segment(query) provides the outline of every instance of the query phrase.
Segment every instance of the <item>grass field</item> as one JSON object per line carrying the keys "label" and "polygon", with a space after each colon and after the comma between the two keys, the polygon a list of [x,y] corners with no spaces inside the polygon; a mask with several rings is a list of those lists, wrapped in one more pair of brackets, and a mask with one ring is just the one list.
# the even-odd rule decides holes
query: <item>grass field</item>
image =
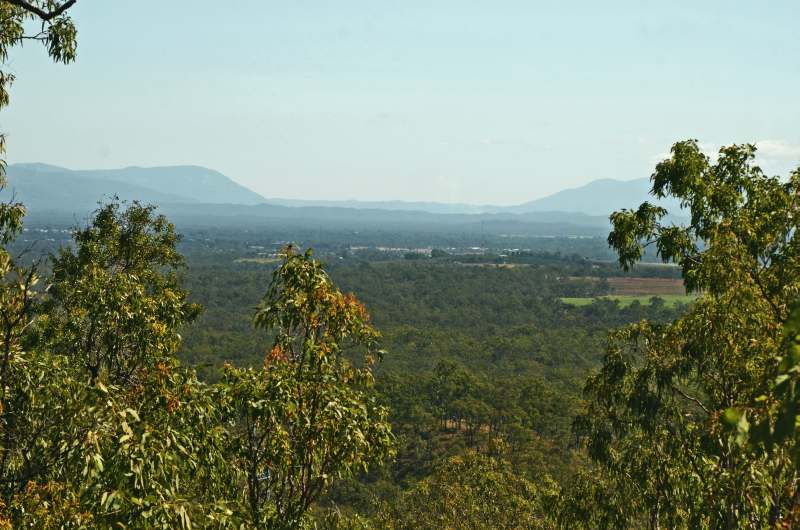
{"label": "grass field", "polygon": [[678,304],[685,304],[689,303],[695,299],[696,295],[685,295],[665,294],[663,295],[611,295],[594,298],[590,297],[578,298],[561,298],[561,301],[567,304],[575,306],[585,306],[591,304],[594,300],[599,298],[606,299],[617,300],[622,308],[636,301],[644,305],[650,304],[651,298],[654,296],[663,299],[667,306],[673,307]]}

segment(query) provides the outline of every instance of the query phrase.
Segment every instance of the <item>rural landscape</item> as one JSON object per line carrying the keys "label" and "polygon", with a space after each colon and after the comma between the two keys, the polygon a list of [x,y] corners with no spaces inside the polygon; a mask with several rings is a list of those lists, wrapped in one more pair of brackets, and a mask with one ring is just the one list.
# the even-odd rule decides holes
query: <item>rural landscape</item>
{"label": "rural landscape", "polygon": [[[496,194],[488,188],[529,184],[501,176],[514,164],[472,157],[480,148],[464,149],[464,180],[484,162],[497,174],[476,187],[426,175],[419,181],[377,183],[410,195],[360,193],[378,179],[358,180],[359,164],[334,161],[312,134],[262,151],[277,159],[303,143],[297,162],[331,166],[324,178],[274,177],[269,186],[178,158],[169,165],[141,153],[127,164],[114,163],[124,147],[74,152],[108,136],[143,142],[141,133],[111,124],[115,116],[136,114],[136,96],[127,91],[111,103],[88,85],[126,83],[140,53],[153,62],[141,75],[168,99],[158,76],[176,68],[175,84],[192,72],[160,63],[169,43],[137,42],[123,68],[101,49],[81,66],[85,46],[99,47],[93,23],[121,36],[140,13],[136,6],[101,7],[91,0],[0,0],[0,116],[11,116],[2,126],[0,176],[0,529],[587,529],[800,529],[800,152],[786,143],[729,140],[712,150],[692,135],[674,137],[643,159],[643,174],[556,183],[536,172],[542,192]],[[264,40],[288,39],[275,71],[290,80],[310,48],[345,68],[351,63],[328,58],[341,46],[349,59],[352,34],[342,29],[326,49],[300,28],[322,28],[338,19],[322,7],[246,5],[255,14],[235,24],[265,24],[260,15],[286,16],[286,27]],[[90,94],[71,95],[72,80],[34,89],[52,95],[58,107],[83,106],[82,96],[101,109],[102,128],[33,107],[48,104],[18,89],[27,72],[45,79],[71,69]],[[436,22],[436,32],[462,38],[435,8],[385,20],[380,9],[363,5],[348,14],[368,17],[360,31],[380,41],[372,23],[391,31]],[[180,131],[168,127],[178,97],[145,118],[154,151],[198,142],[189,117]],[[202,1],[201,15],[182,13],[200,31],[229,39],[226,8]],[[211,56],[186,56],[184,64],[235,78],[240,64],[215,64]],[[234,101],[217,114],[211,100],[189,107],[206,121],[231,115],[247,128]],[[360,158],[370,171],[388,155],[365,133]],[[547,8],[508,5],[506,23],[527,15],[551,16]],[[170,21],[180,8],[169,4],[150,30],[163,39],[159,24],[184,36]],[[315,99],[292,118],[323,126],[330,115],[313,111]],[[408,167],[451,156],[446,148],[407,158]],[[331,194],[326,187],[342,167],[354,173],[352,185],[342,176]],[[498,12],[469,5],[465,11],[492,22]],[[348,124],[324,141],[348,145]],[[77,132],[49,144],[47,127]],[[375,62],[358,74],[377,79],[385,64]],[[738,28],[739,13],[710,18]],[[642,43],[658,38],[658,26],[647,26]],[[245,60],[249,84],[261,62]],[[238,144],[228,158],[252,160]],[[351,104],[334,83],[332,101]],[[14,145],[38,158],[15,158]],[[421,53],[442,52],[423,39]],[[422,80],[446,81],[425,68]],[[509,148],[504,142],[486,141],[479,146]],[[392,71],[411,67],[397,58]],[[711,16],[700,7],[695,22]],[[487,38],[484,46],[510,46]],[[199,161],[209,150],[194,146]],[[524,150],[546,157],[528,142]],[[292,107],[291,96],[274,108]]]}

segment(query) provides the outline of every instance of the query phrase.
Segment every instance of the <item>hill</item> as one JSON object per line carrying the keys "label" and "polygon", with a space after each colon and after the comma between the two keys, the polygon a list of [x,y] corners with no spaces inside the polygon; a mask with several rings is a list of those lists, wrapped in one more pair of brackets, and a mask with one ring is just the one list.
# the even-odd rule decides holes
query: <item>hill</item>
{"label": "hill", "polygon": [[599,236],[607,233],[608,221],[605,217],[557,212],[534,212],[527,214],[442,214],[418,211],[408,211],[311,206],[291,207],[268,204],[254,205],[233,205],[172,203],[162,205],[161,210],[179,225],[199,227],[203,226],[226,227],[246,226],[256,228],[270,227],[337,230],[443,233],[464,232],[474,234],[518,234],[544,236]]}
{"label": "hill", "polygon": [[[606,179],[595,180],[583,186],[563,190],[549,196],[513,207],[507,210],[520,213],[525,212],[543,212],[548,211],[577,212],[589,215],[598,215],[607,216],[610,212],[626,208],[634,208],[646,200],[654,202],[649,193],[651,185],[649,178],[625,181]],[[665,207],[671,212],[676,213],[680,208],[676,201],[661,201],[660,204]]]}
{"label": "hill", "polygon": [[[302,207],[421,212],[436,214],[520,214],[557,212],[607,217],[611,211],[638,206],[642,202],[649,199],[650,179],[640,179],[625,181],[609,179],[596,180],[579,187],[563,190],[539,199],[512,206],[416,201],[305,200],[299,199],[265,198],[219,172],[199,166],[131,167],[116,169],[73,170],[51,165],[37,164],[16,164],[8,166],[8,175],[12,190],[33,210],[62,210],[67,204],[77,207],[92,206],[105,197],[116,194],[125,199],[134,199],[161,204],[171,203],[190,203],[252,205],[268,204],[284,207]],[[680,209],[676,203],[663,203],[673,213]]]}
{"label": "hill", "polygon": [[[606,217],[613,211],[625,208],[633,208],[647,200],[654,201],[649,195],[650,182],[647,178],[626,181],[607,179],[596,180],[579,187],[563,190],[543,198],[512,206],[482,205],[455,203],[421,202],[407,201],[306,200],[271,198],[266,200],[271,204],[294,207],[328,207],[406,211],[421,211],[439,214],[519,214],[560,212],[564,213]],[[679,205],[673,201],[660,203],[673,213],[679,211]]]}
{"label": "hill", "polygon": [[616,209],[636,206],[648,198],[649,182],[645,179],[630,181],[598,180],[577,188],[565,190],[541,199],[510,207],[426,202],[382,201],[318,201],[267,199],[218,172],[198,166],[77,170],[42,164],[16,164],[8,167],[9,187],[2,195],[8,198],[12,193],[28,207],[30,221],[53,222],[85,216],[99,203],[115,195],[124,200],[136,200],[159,205],[162,211],[183,226],[282,226],[318,230],[322,227],[349,230],[383,230],[429,232],[457,232],[505,234],[598,236],[608,231],[608,213]]}
{"label": "hill", "polygon": [[89,176],[119,182],[126,182],[173,195],[180,196],[195,202],[207,203],[240,204],[252,205],[266,202],[264,197],[241,185],[220,172],[199,166],[169,166],[165,167],[130,167],[119,169],[82,171]]}
{"label": "hill", "polygon": [[187,200],[183,197],[162,192],[126,182],[88,176],[87,174],[39,164],[11,165],[7,171],[9,186],[2,194],[5,198],[12,196],[25,204],[30,212],[62,212],[72,214],[83,214],[95,208],[98,202],[116,195],[123,199],[157,203],[166,203],[183,202]]}
{"label": "hill", "polygon": [[505,207],[486,205],[477,205],[462,203],[446,203],[422,201],[403,201],[399,200],[383,201],[337,200],[313,200],[270,198],[266,201],[273,205],[291,207],[315,207],[388,210],[399,211],[418,211],[439,214],[471,214],[496,213],[504,211]]}
{"label": "hill", "polygon": [[97,202],[115,194],[124,199],[162,204],[173,203],[259,204],[265,202],[264,198],[216,171],[196,166],[155,167],[151,168],[134,167],[106,170],[74,170],[43,164],[16,164],[8,166],[9,191],[13,193],[33,211],[73,209],[73,212],[80,212],[93,207]]}

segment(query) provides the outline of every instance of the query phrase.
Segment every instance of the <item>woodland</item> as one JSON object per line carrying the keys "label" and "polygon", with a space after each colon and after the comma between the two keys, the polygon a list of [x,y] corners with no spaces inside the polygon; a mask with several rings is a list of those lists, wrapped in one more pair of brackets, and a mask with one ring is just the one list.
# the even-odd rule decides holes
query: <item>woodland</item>
{"label": "woodland", "polygon": [[[238,235],[222,246],[183,236],[155,206],[111,199],[44,251],[32,254],[21,244],[26,208],[13,200],[0,206],[0,528],[253,528],[257,529],[708,528],[800,528],[797,425],[800,402],[800,169],[783,176],[768,176],[756,164],[753,144],[724,146],[712,161],[692,139],[676,142],[651,175],[653,201],[610,213],[611,229],[605,241],[617,262],[595,262],[564,248],[464,257],[442,249],[427,256],[354,253],[349,245],[312,250],[300,242],[284,242],[270,259],[243,259]],[[75,60],[77,31],[68,11],[76,1],[0,0],[0,58],[27,39],[39,40],[54,62]],[[692,300],[671,305],[658,298],[623,305],[613,298],[610,278],[627,277],[643,283],[649,277],[681,280]],[[677,200],[688,220],[675,224],[655,199]],[[0,108],[8,105],[13,75],[0,74]],[[566,298],[589,298],[591,303],[571,305]],[[27,34],[32,21],[42,32]],[[671,266],[652,267],[655,258]]]}

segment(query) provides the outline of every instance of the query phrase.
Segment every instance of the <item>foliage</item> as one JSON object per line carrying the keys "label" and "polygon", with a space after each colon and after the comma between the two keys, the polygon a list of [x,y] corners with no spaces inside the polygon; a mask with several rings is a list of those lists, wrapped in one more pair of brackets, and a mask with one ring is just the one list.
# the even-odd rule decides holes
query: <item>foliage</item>
{"label": "foliage", "polygon": [[[174,359],[175,333],[184,303],[177,303],[181,311],[155,311],[151,308],[175,307],[176,295],[154,288],[172,283],[171,273],[158,270],[151,262],[159,253],[174,254],[174,241],[130,235],[174,230],[162,219],[150,217],[148,209],[133,205],[122,213],[116,204],[100,209],[90,226],[76,232],[76,247],[53,258],[52,287],[43,303],[33,303],[44,294],[28,288],[15,303],[3,308],[17,310],[18,320],[7,320],[6,353],[3,369],[2,436],[0,477],[9,518],[15,523],[74,527],[127,525],[151,528],[188,528],[193,520],[224,520],[230,512],[220,494],[225,469],[221,451],[224,429],[207,387],[196,379],[193,372],[181,369]],[[105,332],[103,350],[103,371],[86,365],[92,354],[93,332]],[[139,231],[107,230],[137,218]],[[163,330],[165,346],[159,348],[161,336],[153,330]],[[82,322],[81,317],[91,313],[90,323]]]}
{"label": "foliage", "polygon": [[516,474],[508,463],[473,451],[468,451],[462,455],[455,456],[442,463],[434,473],[403,494],[391,504],[386,504],[378,515],[378,526],[395,529],[466,529],[505,528],[510,529],[551,528],[552,524],[543,512],[546,495],[530,482]]}
{"label": "foliage", "polygon": [[[0,204],[0,528],[369,528],[661,528],[755,528],[796,526],[800,520],[797,427],[800,404],[800,308],[790,311],[800,292],[799,169],[785,179],[766,176],[754,163],[754,145],[725,146],[713,164],[693,140],[677,143],[651,177],[656,198],[676,197],[690,217],[687,225],[666,224],[666,210],[651,204],[613,214],[609,242],[624,269],[667,278],[677,270],[640,266],[654,255],[677,264],[686,287],[699,297],[689,308],[598,299],[578,308],[561,302],[609,295],[609,266],[554,252],[504,251],[474,257],[451,252],[453,243],[468,247],[472,236],[437,233],[420,246],[418,234],[366,234],[371,245],[389,240],[399,248],[354,250],[353,233],[339,234],[344,246],[329,249],[348,266],[332,267],[332,276],[367,300],[395,353],[378,371],[379,336],[361,302],[338,289],[320,262],[289,247],[281,258],[253,320],[263,335],[250,334],[250,312],[266,280],[260,255],[219,262],[215,248],[199,256],[205,266],[189,272],[199,298],[215,302],[201,327],[190,327],[200,311],[180,282],[183,263],[174,226],[148,206],[113,202],[98,208],[87,227],[74,231],[72,244],[57,250],[46,269],[13,256],[8,247],[22,230],[23,204]],[[27,38],[42,42],[52,60],[67,64],[76,58],[76,27],[66,13],[76,0],[0,0],[0,62]],[[583,411],[572,424],[584,452],[568,444],[568,418],[582,406],[576,385],[598,362],[596,353],[609,327],[622,326],[609,336],[600,369],[585,382]],[[191,361],[210,361],[211,385],[175,358],[187,329],[194,334],[181,353]],[[383,264],[389,253],[437,245],[430,258]],[[13,76],[0,71],[0,108],[7,105]],[[598,252],[592,241],[551,244]],[[500,247],[506,243],[500,234],[486,235]],[[241,364],[215,370],[229,357]],[[4,162],[0,162],[0,191],[4,186]]]}
{"label": "foliage", "polygon": [[[25,267],[19,264],[6,247],[21,231],[25,208],[20,202],[0,203],[0,330],[2,357],[0,368],[0,475],[4,509],[17,504],[12,498],[38,470],[27,452],[34,453],[41,447],[33,433],[43,433],[58,428],[57,403],[35,400],[36,386],[45,383],[50,387],[60,374],[61,364],[25,352],[23,342],[33,319],[32,308],[36,295],[35,291],[39,278],[35,267]],[[28,38],[44,41],[51,58],[58,62],[68,63],[75,58],[75,27],[65,12],[74,2],[60,6],[51,1],[13,2],[2,0],[0,4],[0,62],[6,64],[10,50]],[[8,105],[10,100],[9,89],[15,77],[5,71],[0,71],[0,110]],[[0,192],[5,188],[5,136],[0,133]],[[42,20],[41,31],[35,36],[25,35],[25,23],[38,18]],[[35,11],[54,10],[43,17]],[[11,526],[8,518],[3,515],[0,521]],[[45,453],[59,452],[49,448]]]}
{"label": "foliage", "polygon": [[[385,408],[378,405],[370,390],[373,384],[371,365],[381,353],[377,348],[378,333],[369,325],[369,318],[363,306],[351,295],[345,295],[335,288],[319,262],[308,253],[298,254],[288,247],[282,265],[275,271],[270,288],[255,316],[256,325],[275,334],[274,343],[260,370],[227,368],[222,383],[226,406],[232,410],[231,455],[235,466],[244,470],[250,523],[256,528],[294,528],[303,524],[303,517],[335,479],[349,477],[358,471],[366,471],[371,463],[379,463],[391,455],[393,442]],[[355,367],[343,356],[344,348],[358,348],[365,354],[363,367]]]}
{"label": "foliage", "polygon": [[[624,210],[610,216],[614,227],[608,242],[618,251],[621,265],[627,268],[639,259],[645,246],[654,245],[662,259],[675,261],[681,268],[686,287],[702,294],[685,315],[666,326],[645,321],[622,329],[611,336],[601,370],[586,383],[587,411],[575,422],[591,457],[603,472],[609,498],[594,524],[622,528],[637,520],[650,527],[763,527],[781,522],[797,503],[797,475],[784,446],[777,446],[771,454],[750,454],[720,420],[730,408],[747,407],[766,392],[781,351],[781,329],[800,288],[800,239],[797,235],[798,196],[800,192],[800,172],[794,172],[787,181],[765,175],[752,162],[756,148],[750,145],[724,147],[713,165],[692,140],[674,145],[671,158],[658,165],[652,179],[656,197],[675,196],[692,216],[688,226],[662,225],[664,210],[646,203],[634,211]],[[763,413],[751,408],[751,422]]]}
{"label": "foliage", "polygon": [[[634,304],[623,308],[603,300],[581,309],[559,304],[560,296],[602,293],[602,282],[565,277],[573,263],[570,257],[557,262],[554,257],[547,264],[505,268],[400,261],[376,263],[336,261],[327,268],[333,280],[344,290],[352,290],[368,307],[389,354],[375,369],[377,398],[388,408],[397,447],[397,458],[389,464],[335,484],[318,508],[335,507],[367,517],[374,512],[374,497],[389,501],[435,471],[443,462],[468,450],[484,451],[494,438],[505,440],[502,456],[519,476],[538,482],[545,474],[564,481],[579,468],[583,457],[571,447],[570,424],[580,405],[580,387],[588,372],[599,361],[607,329],[645,318],[660,322],[675,318],[680,312],[667,306]],[[269,334],[258,340],[249,331],[250,316],[274,270],[271,265],[235,262],[229,255],[199,248],[200,238],[187,233],[183,246],[189,256],[186,283],[192,299],[208,309],[186,330],[181,355],[187,362],[209,366],[203,372],[211,381],[221,379],[214,368],[226,360],[243,367],[262,364],[263,352],[272,349]],[[344,355],[356,364],[364,357],[352,350]]]}
{"label": "foliage", "polygon": [[[75,231],[75,244],[53,256],[47,292],[34,290],[32,273],[3,284],[4,353],[0,443],[0,480],[3,503],[0,519],[14,526],[164,528],[217,527],[294,528],[309,523],[308,511],[334,481],[361,472],[391,456],[393,441],[385,409],[376,402],[371,365],[381,356],[377,333],[370,325],[366,310],[355,298],[338,290],[312,255],[287,253],[254,320],[274,337],[274,345],[260,370],[227,368],[222,382],[209,386],[177,362],[174,353],[180,339],[178,331],[197,311],[178,282],[175,269],[182,263],[173,226],[147,206],[112,203],[99,209],[87,227]],[[349,362],[344,352],[363,355],[359,364]]]}
{"label": "foliage", "polygon": [[52,259],[53,278],[40,324],[44,341],[53,352],[75,357],[75,362],[84,366],[91,379],[95,380],[103,373],[111,384],[134,384],[137,371],[168,359],[174,354],[180,340],[179,329],[197,315],[199,307],[186,301],[187,293],[179,286],[176,270],[183,262],[176,250],[178,239],[173,226],[162,216],[154,216],[153,207],[134,203],[121,212],[119,202],[112,202],[101,207],[96,213],[91,225],[74,233],[75,247],[64,247]]}

